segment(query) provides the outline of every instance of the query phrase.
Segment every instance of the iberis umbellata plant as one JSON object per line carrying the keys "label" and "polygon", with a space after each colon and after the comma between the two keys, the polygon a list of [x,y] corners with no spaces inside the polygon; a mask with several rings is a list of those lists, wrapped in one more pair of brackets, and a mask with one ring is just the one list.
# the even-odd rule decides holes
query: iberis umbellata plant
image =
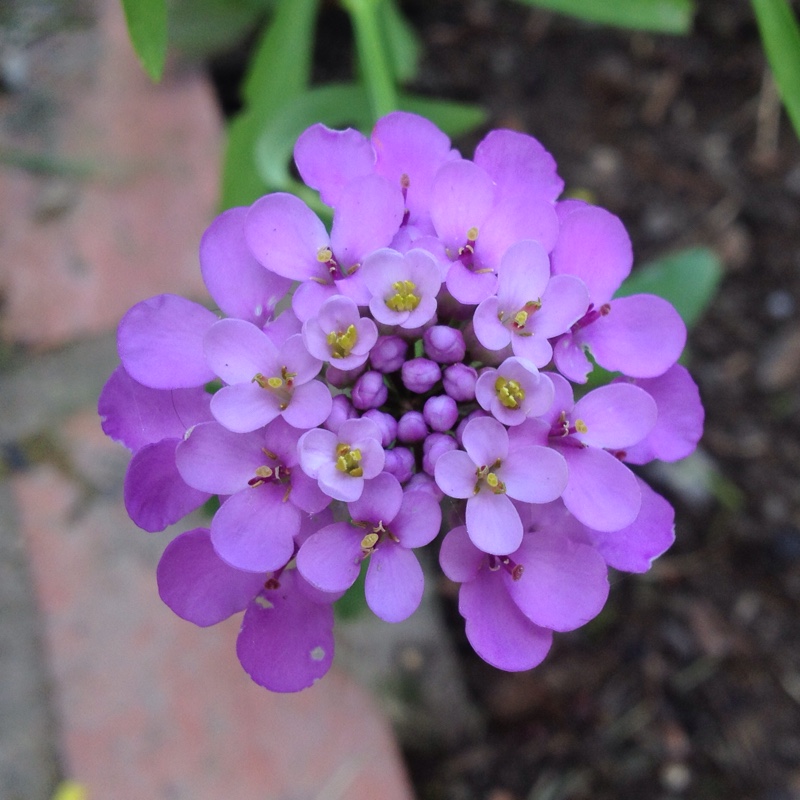
{"label": "iberis umbellata plant", "polygon": [[[365,571],[363,590],[370,610],[389,623],[412,615],[423,596],[423,571],[415,551],[433,545],[445,576],[460,584],[459,607],[471,645],[488,663],[505,670],[528,670],[543,661],[555,631],[572,631],[598,615],[608,597],[608,568],[641,573],[674,541],[674,510],[631,469],[654,459],[673,461],[692,453],[701,435],[703,415],[697,387],[679,360],[687,329],[672,304],[653,294],[614,297],[632,267],[631,241],[617,216],[579,200],[558,200],[564,187],[553,159],[537,140],[517,132],[495,129],[466,160],[431,122],[409,113],[395,112],[378,120],[370,136],[314,125],[299,136],[294,158],[301,177],[334,212],[330,230],[305,203],[292,194],[275,193],[217,216],[201,240],[199,265],[217,311],[175,295],[161,295],[135,305],[121,321],[117,337],[121,362],[98,401],[105,432],[134,452],[125,481],[125,503],[133,522],[148,531],[161,531],[216,496],[221,501],[209,525],[184,532],[167,545],[157,571],[160,595],[178,615],[203,627],[244,611],[236,652],[253,680],[275,691],[299,691],[325,674],[333,658],[334,605]],[[598,367],[608,372],[604,381],[586,381]]]}

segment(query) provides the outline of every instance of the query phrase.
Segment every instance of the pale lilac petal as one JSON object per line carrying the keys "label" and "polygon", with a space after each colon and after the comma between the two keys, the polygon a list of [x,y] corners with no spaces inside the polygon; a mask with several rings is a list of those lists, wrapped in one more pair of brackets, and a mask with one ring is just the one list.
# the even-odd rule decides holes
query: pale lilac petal
{"label": "pale lilac petal", "polygon": [[211,538],[218,555],[229,564],[239,569],[262,573],[279,569],[291,559],[294,548],[293,538],[300,526],[300,513],[294,505],[283,501],[285,488],[277,484],[265,484],[255,487],[249,487],[229,497],[216,512],[211,524]]}
{"label": "pale lilac petal", "polygon": [[480,417],[470,421],[464,430],[462,437],[463,447],[476,466],[490,466],[498,459],[504,460],[508,454],[508,434],[504,426],[496,420],[490,417]]}
{"label": "pale lilac petal", "polygon": [[386,541],[377,546],[370,557],[365,582],[365,595],[368,606],[377,616],[387,622],[399,622],[411,616],[418,607],[422,597],[424,586],[424,579],[422,569],[414,553],[390,541]]}
{"label": "pale lilac petal", "polygon": [[552,448],[540,446],[526,446],[514,449],[503,462],[498,472],[498,476],[504,483],[509,497],[531,503],[548,503],[560,497],[566,487],[568,479],[568,468],[564,457]]}
{"label": "pale lilac petal", "polygon": [[485,552],[500,555],[506,555],[515,551],[521,544],[523,532],[519,515],[512,502],[506,494],[496,494],[484,487],[480,492],[467,500],[466,509],[466,529],[474,545]]}
{"label": "pale lilac petal", "polygon": [[539,300],[546,290],[550,276],[550,263],[546,251],[538,241],[522,240],[509,247],[503,256],[499,266],[498,298],[501,308],[507,313],[513,313],[522,308],[527,302]]}
{"label": "pale lilac petal", "polygon": [[255,383],[239,383],[232,386],[226,386],[215,393],[211,400],[211,410],[215,418],[219,423],[233,432],[242,433],[253,431],[269,423],[280,413],[280,400],[270,391],[261,387]]}
{"label": "pale lilac petal", "polygon": [[353,444],[369,439],[373,439],[378,442],[382,440],[381,432],[377,424],[373,421],[367,418],[360,418],[346,420],[339,429],[339,440]]}
{"label": "pale lilac petal", "polygon": [[329,238],[324,225],[310,208],[296,196],[285,193],[273,193],[260,198],[250,208],[245,221],[245,236],[251,252],[262,265],[276,274],[296,281],[316,277],[327,280],[328,272],[326,266],[317,259],[318,251],[329,246]]}
{"label": "pale lilac petal", "polygon": [[177,467],[184,481],[195,488],[215,494],[229,495],[242,489],[255,474],[255,469],[262,465],[276,466],[261,450],[264,445],[264,434],[261,430],[244,434],[232,432],[216,422],[209,422],[196,425],[186,438],[178,444],[175,456]]}
{"label": "pale lilac petal", "polygon": [[635,476],[627,467],[606,451],[592,447],[582,448],[562,447],[561,451],[567,461],[569,472],[569,481],[562,495],[565,506],[583,523],[596,530],[609,531],[619,530],[631,524],[638,514],[641,501],[641,493]]}
{"label": "pale lilac petal", "polygon": [[385,452],[380,441],[370,438],[354,442],[361,451],[361,466],[363,470],[363,476],[366,481],[374,478],[382,472],[385,464]]}
{"label": "pale lilac petal", "polygon": [[617,289],[630,272],[633,258],[630,240],[626,230],[618,218],[602,208],[587,205],[573,210],[562,221],[557,242],[551,254],[551,263],[553,275],[568,274],[581,278],[587,286],[593,303],[597,308],[609,301]]}
{"label": "pale lilac petal", "polygon": [[346,590],[354,583],[360,572],[362,559],[361,541],[364,533],[347,523],[339,522],[325,527],[308,538],[303,544],[297,556],[297,568],[308,582],[322,591],[331,592],[340,592]]}
{"label": "pale lilac petal", "polygon": [[264,332],[276,347],[279,351],[288,338],[294,335],[301,333],[301,328],[302,324],[292,309],[286,308],[273,320],[263,327]]}
{"label": "pale lilac petal", "polygon": [[193,388],[202,385],[214,379],[214,372],[206,362],[203,347],[204,336],[217,320],[215,314],[195,303],[177,295],[162,294],[134,305],[121,320],[117,334],[117,347],[123,366],[129,375],[143,385],[157,389]]}
{"label": "pale lilac petal", "polygon": [[223,562],[213,549],[208,528],[197,528],[181,534],[168,544],[159,562],[156,574],[159,594],[162,600],[176,615],[201,627],[211,626],[246,608],[249,602],[259,593],[264,583],[264,575],[238,570]]}
{"label": "pale lilac petal", "polygon": [[678,360],[686,341],[686,327],[678,313],[668,301],[654,295],[641,294],[612,300],[610,313],[600,318],[582,331],[584,341],[588,344],[597,363],[611,371],[619,371],[630,376],[640,378],[651,378],[662,374]]}
{"label": "pale lilac petal", "polygon": [[556,367],[568,379],[576,383],[586,383],[587,377],[592,370],[592,365],[581,346],[576,343],[572,335],[568,334],[559,339],[553,349],[553,356]]}
{"label": "pale lilac petal", "polygon": [[306,593],[298,590],[301,580],[294,570],[281,575],[279,589],[264,589],[247,608],[237,642],[237,655],[245,671],[258,684],[274,692],[295,692],[311,686],[329,671],[334,655],[333,618],[332,605],[314,602]]}
{"label": "pale lilac petal", "polygon": [[483,570],[475,580],[462,585],[459,594],[459,610],[466,620],[465,630],[468,640],[479,656],[492,666],[508,671],[521,671],[530,669],[540,664],[549,651],[552,641],[552,631],[535,625],[522,613],[510,597],[502,580],[496,575]]}
{"label": "pale lilac petal", "polygon": [[298,450],[300,457],[300,463],[303,470],[309,477],[316,478],[322,467],[335,461],[335,453],[339,438],[333,432],[318,428],[307,431],[300,439],[298,443]]}
{"label": "pale lilac petal", "polygon": [[495,272],[475,272],[465,266],[458,260],[453,262],[447,274],[446,283],[447,289],[454,298],[464,305],[477,305],[493,295],[497,286],[497,278]]}
{"label": "pale lilac petal", "polygon": [[192,425],[212,419],[209,407],[211,396],[202,388],[165,390],[148,388],[133,380],[120,365],[111,375],[103,388],[98,401],[98,412],[104,434],[134,451],[145,445],[167,438],[181,437]]}
{"label": "pale lilac petal", "polygon": [[282,346],[278,354],[278,362],[290,372],[294,374],[293,381],[294,385],[298,386],[306,383],[317,376],[322,366],[322,361],[309,353],[305,345],[301,334],[297,334],[288,338]]}
{"label": "pale lilac petal", "polygon": [[484,170],[467,160],[455,160],[447,163],[439,169],[434,180],[431,193],[431,217],[437,233],[447,247],[453,251],[451,257],[456,257],[458,248],[467,244],[467,232],[472,228],[481,226],[491,210],[494,199],[494,185],[492,180]]}
{"label": "pale lilac petal", "polygon": [[442,520],[442,513],[440,504],[433,495],[425,491],[407,491],[403,496],[399,511],[390,524],[390,530],[398,539],[403,547],[408,548],[421,547],[430,543],[438,535]]}
{"label": "pale lilac petal", "polygon": [[539,368],[547,366],[551,360],[553,355],[553,349],[547,339],[541,336],[535,334],[530,336],[518,335],[511,336],[511,345],[514,355],[529,361]]}
{"label": "pale lilac petal", "polygon": [[606,563],[601,555],[591,546],[573,541],[559,530],[543,530],[525,536],[521,547],[512,557],[514,562],[523,566],[523,572],[517,581],[504,571],[503,578],[509,594],[520,609],[531,621],[543,627],[558,631],[573,630],[585,624],[601,611],[609,593]]}
{"label": "pale lilac petal", "polygon": [[353,476],[338,469],[335,463],[327,463],[320,468],[317,478],[321,490],[334,499],[349,503],[359,499],[363,491],[365,481],[364,477]]}
{"label": "pale lilac petal", "polygon": [[179,520],[209,499],[209,494],[189,486],[183,481],[177,469],[175,454],[179,439],[163,439],[156,443],[145,445],[135,453],[127,469],[124,485],[124,499],[126,510],[135,524],[149,532],[160,531]]}
{"label": "pale lilac petal", "polygon": [[552,204],[527,194],[522,196],[497,199],[489,215],[482,225],[475,247],[475,253],[481,266],[495,269],[499,267],[504,254],[516,242],[523,240],[533,240],[540,244],[547,254],[551,251],[557,240],[559,228],[556,214]]}
{"label": "pale lilac petal", "polygon": [[342,268],[346,269],[360,262],[372,251],[387,246],[398,229],[403,217],[404,205],[400,186],[392,184],[381,176],[372,174],[355,179],[346,185],[340,195],[331,232],[331,240],[334,256]]}
{"label": "pale lilac petal", "polygon": [[641,492],[642,499],[639,513],[635,521],[627,527],[614,532],[601,532],[586,528],[586,533],[609,566],[622,571],[642,573],[650,569],[654,560],[665,552],[673,544],[675,537],[674,521],[675,515],[673,508],[666,500],[655,492],[642,479],[637,479]]}
{"label": "pale lilac petal", "polygon": [[278,359],[278,350],[269,338],[256,326],[244,320],[225,319],[216,322],[208,331],[204,340],[205,356],[211,369],[226,383],[231,384],[250,382],[256,374],[262,373],[268,377],[280,374]]}
{"label": "pale lilac petal", "polygon": [[495,295],[482,301],[475,310],[473,321],[475,335],[481,344],[490,350],[499,350],[511,343],[511,335],[507,327],[503,325],[498,316],[500,309],[499,300]]}
{"label": "pale lilac petal", "polygon": [[466,582],[474,580],[483,563],[486,554],[475,546],[470,539],[465,526],[458,526],[449,531],[444,538],[441,545],[439,556],[440,565],[445,575],[451,580],[457,582]]}
{"label": "pale lilac petal", "polygon": [[703,433],[704,412],[697,386],[686,369],[680,365],[675,365],[661,376],[651,379],[638,379],[635,384],[649,393],[654,399],[658,408],[658,417],[655,427],[642,442],[626,449],[625,460],[630,463],[643,464],[655,458],[669,462],[684,458],[694,451]]}
{"label": "pale lilac petal", "polygon": [[551,338],[564,333],[586,313],[590,303],[588,288],[580,279],[570,275],[554,275],[550,279],[541,298],[542,306],[532,317],[528,326],[536,335]]}
{"label": "pale lilac petal", "polygon": [[297,140],[294,149],[294,159],[299,173],[306,185],[318,191],[323,202],[333,207],[337,205],[343,189],[354,178],[371,173],[375,164],[375,152],[369,140],[358,131],[351,128],[342,131],[330,129],[321,123],[317,123],[304,131]]}
{"label": "pale lilac petal", "polygon": [[570,415],[573,424],[580,419],[586,426],[586,432],[575,433],[575,437],[587,445],[612,449],[622,449],[641,441],[654,427],[658,414],[656,403],[648,393],[637,386],[625,383],[616,383],[600,387],[590,392],[578,401]]}
{"label": "pale lilac petal", "polygon": [[201,239],[199,254],[200,266],[203,279],[213,299],[226,315],[250,321],[260,326],[267,322],[279,300],[286,294],[291,285],[291,281],[266,269],[255,259],[245,241],[244,224],[249,208],[238,207],[229,209],[218,216],[211,224]]}
{"label": "pale lilac petal", "polygon": [[319,513],[330,505],[331,498],[320,490],[316,481],[308,476],[299,468],[291,471],[291,491],[288,499],[300,509],[311,514]]}
{"label": "pale lilac petal", "polygon": [[498,191],[503,196],[531,195],[546,201],[554,201],[564,189],[564,183],[557,173],[557,166],[553,157],[535,138],[520,132],[500,129],[491,131],[475,148],[474,161],[485,170],[498,185]]}
{"label": "pale lilac petal", "polygon": [[298,286],[292,296],[292,309],[300,321],[304,322],[310,318],[316,316],[326,300],[337,296],[338,288],[332,283],[321,283],[315,280],[308,280]]}
{"label": "pale lilac petal", "polygon": [[313,380],[296,388],[288,405],[281,413],[284,420],[294,427],[301,429],[313,428],[326,420],[331,413],[332,405],[332,399],[329,388],[321,381]]}
{"label": "pale lilac petal", "polygon": [[397,515],[403,501],[403,490],[398,480],[391,473],[383,472],[373,479],[366,482],[360,498],[347,506],[352,520],[377,524],[382,521],[387,528]]}
{"label": "pale lilac petal", "polygon": [[456,450],[442,454],[436,462],[434,473],[435,480],[440,489],[449,497],[465,499],[473,495],[476,482],[476,467],[472,459],[464,451]]}

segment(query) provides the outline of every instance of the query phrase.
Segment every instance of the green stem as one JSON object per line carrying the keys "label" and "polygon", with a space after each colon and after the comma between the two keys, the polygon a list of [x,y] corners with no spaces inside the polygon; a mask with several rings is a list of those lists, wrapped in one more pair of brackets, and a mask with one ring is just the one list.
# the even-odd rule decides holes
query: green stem
{"label": "green stem", "polygon": [[378,14],[380,0],[342,0],[343,5],[351,16],[353,22],[359,62],[374,120],[398,108],[398,98],[388,52],[381,33]]}

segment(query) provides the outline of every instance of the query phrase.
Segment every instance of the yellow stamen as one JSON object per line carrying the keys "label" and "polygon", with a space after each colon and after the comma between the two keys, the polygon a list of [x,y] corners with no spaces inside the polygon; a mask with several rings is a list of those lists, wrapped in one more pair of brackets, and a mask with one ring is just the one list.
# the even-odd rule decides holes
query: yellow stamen
{"label": "yellow stamen", "polygon": [[334,359],[339,359],[347,357],[350,353],[357,340],[357,333],[355,325],[351,324],[346,331],[342,332],[331,331],[326,338],[327,343],[331,348],[331,354]]}
{"label": "yellow stamen", "polygon": [[524,327],[527,321],[528,317],[528,313],[522,309],[514,315],[514,323],[519,327]]}
{"label": "yellow stamen", "polygon": [[378,533],[373,532],[364,536],[361,542],[361,548],[365,550],[371,550],[375,545],[378,541],[379,537]]}
{"label": "yellow stamen", "polygon": [[502,377],[498,377],[495,383],[495,390],[500,401],[506,408],[513,409],[517,409],[522,401],[525,397],[525,392],[517,381],[513,380],[507,380]]}
{"label": "yellow stamen", "polygon": [[362,457],[360,449],[351,450],[348,444],[340,443],[336,449],[337,456],[336,465],[338,470],[354,477],[363,477],[363,469],[360,464]]}
{"label": "yellow stamen", "polygon": [[265,465],[257,467],[255,471],[255,475],[261,478],[270,478],[273,474],[273,470],[269,467]]}
{"label": "yellow stamen", "polygon": [[467,236],[468,242],[474,242],[477,240],[479,232],[477,227],[473,226],[473,227],[469,228],[467,232]]}
{"label": "yellow stamen", "polygon": [[407,280],[392,283],[392,288],[396,293],[385,300],[386,306],[392,310],[399,312],[416,310],[420,302],[420,298],[415,294],[416,286],[414,282]]}
{"label": "yellow stamen", "polygon": [[587,432],[588,428],[584,421],[580,419],[577,419],[574,426],[576,431],[583,434]]}
{"label": "yellow stamen", "polygon": [[317,260],[322,263],[326,263],[332,260],[333,256],[332,250],[328,247],[323,247],[318,250],[317,256]]}

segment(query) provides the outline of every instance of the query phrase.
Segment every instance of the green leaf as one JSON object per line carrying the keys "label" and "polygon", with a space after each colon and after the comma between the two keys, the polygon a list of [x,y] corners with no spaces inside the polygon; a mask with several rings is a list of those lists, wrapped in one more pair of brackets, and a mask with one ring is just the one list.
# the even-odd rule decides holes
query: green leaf
{"label": "green leaf", "polygon": [[359,575],[354,583],[338,601],[334,605],[334,611],[337,619],[342,621],[354,619],[360,616],[368,610],[365,597],[365,585],[366,573],[368,564],[365,558],[361,565],[361,569]]}
{"label": "green leaf", "polygon": [[422,45],[419,37],[415,30],[402,14],[395,0],[386,0],[379,7],[379,20],[385,41],[389,50],[389,57],[397,83],[404,83],[412,80],[416,76]]}
{"label": "green leaf", "polygon": [[145,71],[154,82],[160,80],[165,62],[168,38],[167,33],[167,11],[166,0],[122,0],[129,36],[135,51]]}
{"label": "green leaf", "polygon": [[263,131],[271,117],[305,91],[309,83],[312,64],[314,32],[319,0],[279,0],[273,19],[263,34],[251,62],[242,90],[245,109],[229,126],[222,180],[222,208],[250,204],[268,189],[256,166],[256,146]]}
{"label": "green leaf", "polygon": [[788,3],[784,0],[751,0],[768,60],[776,81],[779,93],[798,136],[800,136],[800,27]]}
{"label": "green leaf", "polygon": [[674,34],[685,34],[690,31],[694,9],[693,0],[517,0],[528,5],[536,6],[585,20],[590,22],[627,28]]}
{"label": "green leaf", "polygon": [[673,304],[687,326],[691,328],[709,305],[715,294],[722,275],[722,267],[718,256],[709,248],[697,247],[683,250],[649,263],[634,271],[618,290],[615,296],[620,297],[643,293],[653,294],[663,297]]}

